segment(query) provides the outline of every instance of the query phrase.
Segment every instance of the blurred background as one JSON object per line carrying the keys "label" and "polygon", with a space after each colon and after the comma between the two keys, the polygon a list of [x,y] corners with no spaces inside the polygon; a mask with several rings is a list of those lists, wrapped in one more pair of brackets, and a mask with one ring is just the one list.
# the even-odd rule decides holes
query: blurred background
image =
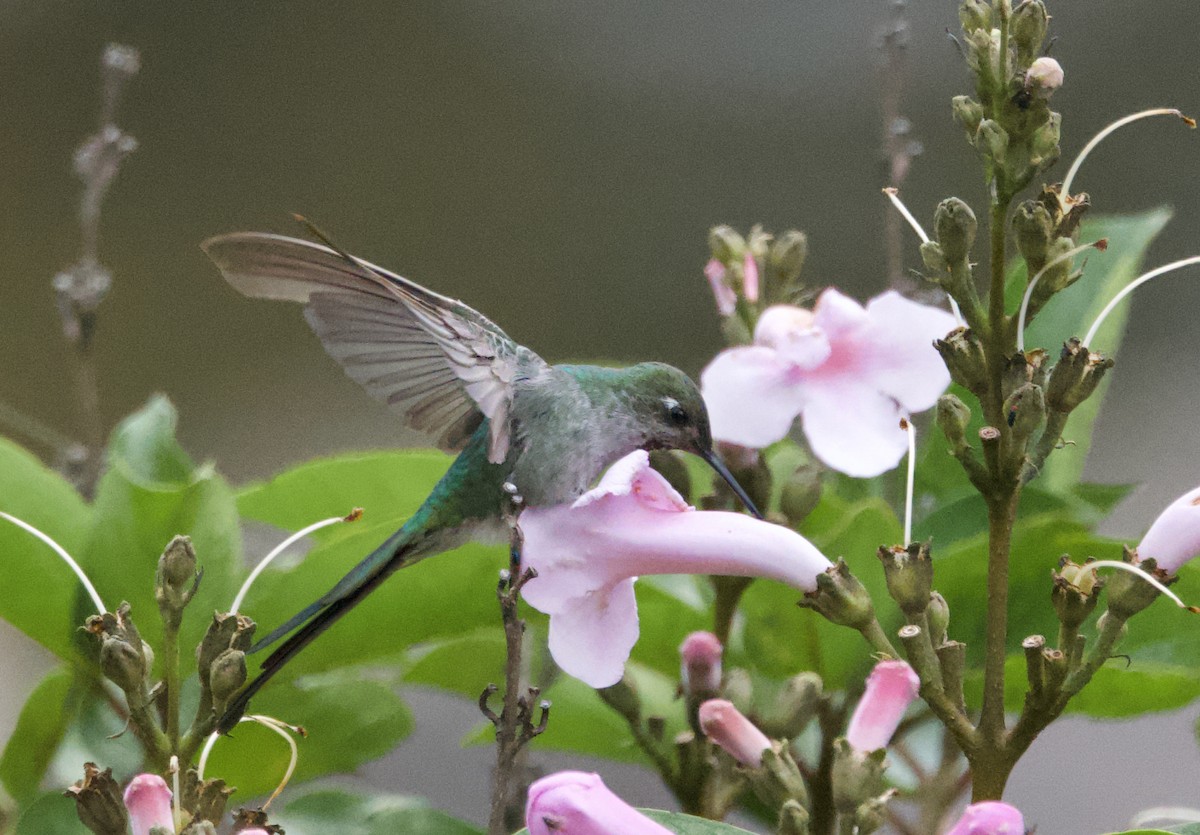
{"label": "blurred background", "polygon": [[[141,143],[110,192],[102,220],[100,256],[115,276],[95,344],[106,428],[160,390],[178,404],[183,445],[240,484],[326,451],[403,445],[410,440],[387,412],[341,374],[291,306],[246,301],[225,285],[197,247],[208,235],[244,229],[298,233],[289,211],[309,215],[347,249],[478,308],[547,359],[663,360],[697,373],[722,343],[702,270],[710,225],[797,227],[809,233],[808,285],[837,284],[863,299],[885,288],[882,34],[894,16],[889,0],[729,2],[405,2],[209,4],[0,0],[0,403],[73,438],[82,434],[70,387],[72,367],[49,281],[78,256],[78,191],[70,156],[98,121],[99,55],[110,40],[141,49],[143,69],[126,92],[118,122]],[[1198,274],[1168,278],[1138,293],[1087,473],[1092,480],[1143,485],[1108,521],[1106,533],[1135,539],[1165,504],[1200,481]],[[1059,722],[1036,744],[1013,778],[1010,797],[1043,832],[1087,835],[1123,826],[1144,805],[1200,805],[1200,762],[1192,708],[1132,723]],[[1104,123],[1132,111],[1163,104],[1200,112],[1195,46],[1200,10],[1194,0],[1058,0],[1049,4],[1066,81],[1053,103],[1063,114],[1064,164]],[[937,201],[953,193],[980,207],[985,195],[973,154],[950,117],[949,98],[966,90],[966,72],[945,30],[958,30],[955,2],[910,3],[900,105],[924,151],[914,160],[902,193],[927,225]],[[1121,132],[1091,157],[1076,182],[1101,213],[1171,206],[1176,215],[1147,257],[1151,265],[1194,254],[1200,241],[1200,135],[1159,119]],[[417,691],[418,733],[361,779],[432,797],[435,804],[475,820],[484,818],[489,749],[459,750],[455,743],[478,719],[471,704]],[[0,741],[44,663],[36,648],[7,629],[1,635],[9,669],[0,703]],[[636,770],[585,762],[637,804],[666,803],[665,794]],[[918,266],[916,240],[905,231],[905,266]],[[581,762],[544,754],[551,768]]]}

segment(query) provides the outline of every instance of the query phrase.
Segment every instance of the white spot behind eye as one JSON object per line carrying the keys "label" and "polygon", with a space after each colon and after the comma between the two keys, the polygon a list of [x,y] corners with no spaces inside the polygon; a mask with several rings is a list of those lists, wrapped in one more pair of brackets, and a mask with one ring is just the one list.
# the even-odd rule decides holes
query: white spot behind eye
{"label": "white spot behind eye", "polygon": [[662,400],[663,405],[665,406],[668,411],[673,409],[679,407],[679,402],[675,398],[669,397],[664,397]]}

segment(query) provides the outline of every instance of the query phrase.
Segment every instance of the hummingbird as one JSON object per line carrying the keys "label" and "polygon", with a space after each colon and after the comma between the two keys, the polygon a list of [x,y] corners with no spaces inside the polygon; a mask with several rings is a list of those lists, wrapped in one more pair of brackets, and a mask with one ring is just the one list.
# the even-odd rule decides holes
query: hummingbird
{"label": "hummingbird", "polygon": [[309,224],[324,244],[274,234],[246,232],[212,237],[201,245],[229,283],[245,296],[302,303],[306,320],[330,354],[350,376],[441,450],[458,454],[421,506],[408,520],[321,597],[255,643],[252,653],[287,637],[265,660],[256,678],[228,703],[218,727],[227,733],[243,715],[251,698],[292,658],[399,569],[471,541],[508,541],[514,488],[527,508],[575,501],[615,461],[636,450],[676,449],[705,459],[756,517],[762,516],[714,450],[706,407],[698,387],[684,372],[664,363],[646,362],[625,368],[549,364],[473,309],[345,252]]}

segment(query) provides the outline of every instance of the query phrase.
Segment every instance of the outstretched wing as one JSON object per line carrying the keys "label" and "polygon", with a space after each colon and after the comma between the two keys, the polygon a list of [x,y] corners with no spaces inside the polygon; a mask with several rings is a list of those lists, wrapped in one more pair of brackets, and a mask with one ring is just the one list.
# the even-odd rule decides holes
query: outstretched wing
{"label": "outstretched wing", "polygon": [[514,379],[545,364],[534,353],[516,344],[500,328],[471,308],[366,262],[353,263],[325,246],[283,236],[261,233],[237,233],[210,238],[201,246],[233,286],[247,296],[305,303],[305,317],[328,351],[355,380],[402,415],[408,425],[427,434],[443,451],[458,451],[486,416],[490,421],[489,460],[498,464],[506,458],[510,439],[510,413]]}

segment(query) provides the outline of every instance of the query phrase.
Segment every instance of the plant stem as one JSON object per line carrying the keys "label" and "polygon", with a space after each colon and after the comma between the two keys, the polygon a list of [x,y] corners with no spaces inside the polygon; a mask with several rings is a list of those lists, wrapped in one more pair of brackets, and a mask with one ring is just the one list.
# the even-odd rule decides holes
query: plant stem
{"label": "plant stem", "polygon": [[166,717],[166,733],[171,752],[178,754],[180,747],[179,719],[180,701],[179,652],[178,641],[178,623],[165,623],[163,637],[163,665],[167,700]]}
{"label": "plant stem", "polygon": [[735,615],[742,595],[752,582],[753,578],[725,576],[714,576],[710,578],[715,592],[714,607],[714,633],[723,646],[728,644],[732,621]]}

